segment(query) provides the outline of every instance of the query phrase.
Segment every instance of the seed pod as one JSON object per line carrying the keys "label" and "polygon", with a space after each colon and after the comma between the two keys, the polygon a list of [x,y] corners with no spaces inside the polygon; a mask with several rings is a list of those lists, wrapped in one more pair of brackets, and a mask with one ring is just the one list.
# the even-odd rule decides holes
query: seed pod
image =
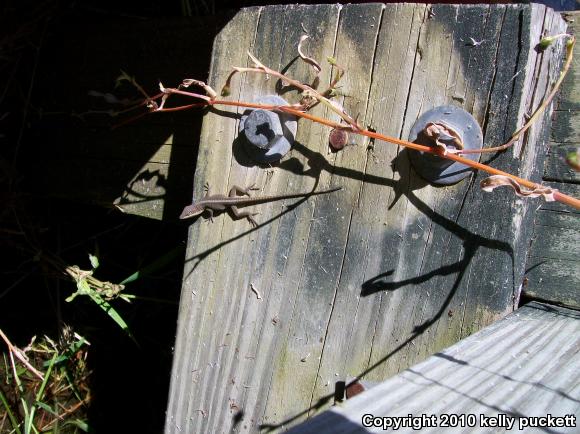
{"label": "seed pod", "polygon": [[339,129],[335,128],[331,132],[329,136],[329,144],[333,150],[338,151],[343,149],[348,143],[349,136],[347,131],[343,129]]}

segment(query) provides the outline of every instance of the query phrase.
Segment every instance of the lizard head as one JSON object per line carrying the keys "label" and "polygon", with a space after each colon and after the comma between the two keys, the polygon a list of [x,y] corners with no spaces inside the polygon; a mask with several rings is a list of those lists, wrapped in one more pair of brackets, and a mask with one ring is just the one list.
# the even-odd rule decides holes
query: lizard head
{"label": "lizard head", "polygon": [[180,219],[185,219],[200,215],[204,212],[204,207],[200,206],[197,204],[193,204],[185,207],[182,212],[180,216]]}

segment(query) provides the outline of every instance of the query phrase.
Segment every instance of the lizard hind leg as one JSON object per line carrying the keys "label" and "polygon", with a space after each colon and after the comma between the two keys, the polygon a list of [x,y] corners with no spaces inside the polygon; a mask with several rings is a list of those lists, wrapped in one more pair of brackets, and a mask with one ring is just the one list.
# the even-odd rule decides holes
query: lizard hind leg
{"label": "lizard hind leg", "polygon": [[247,218],[250,223],[253,227],[257,227],[259,225],[253,217],[254,216],[259,214],[258,212],[254,212],[254,213],[247,211],[240,211],[237,207],[232,205],[230,208],[236,219]]}

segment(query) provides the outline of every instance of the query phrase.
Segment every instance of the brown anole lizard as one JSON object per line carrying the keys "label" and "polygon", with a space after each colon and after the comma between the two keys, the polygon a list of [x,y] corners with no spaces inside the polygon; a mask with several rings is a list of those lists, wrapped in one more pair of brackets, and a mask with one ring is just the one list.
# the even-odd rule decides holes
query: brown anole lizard
{"label": "brown anole lizard", "polygon": [[341,187],[337,187],[325,190],[291,194],[254,197],[250,196],[249,191],[257,189],[252,186],[247,188],[243,188],[236,186],[232,186],[227,196],[220,194],[209,195],[209,186],[205,185],[206,195],[201,199],[185,207],[180,215],[180,219],[187,219],[201,214],[206,210],[209,214],[209,219],[213,221],[213,215],[214,211],[222,211],[229,207],[236,219],[245,218],[255,227],[257,223],[252,216],[259,214],[238,210],[238,206],[252,205],[267,202],[286,199],[308,197],[312,195],[326,194],[343,189]]}

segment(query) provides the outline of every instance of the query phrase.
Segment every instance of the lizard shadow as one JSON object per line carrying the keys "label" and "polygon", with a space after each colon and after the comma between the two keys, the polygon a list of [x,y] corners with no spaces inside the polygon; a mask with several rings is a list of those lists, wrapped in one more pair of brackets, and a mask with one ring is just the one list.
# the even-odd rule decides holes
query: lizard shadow
{"label": "lizard shadow", "polygon": [[[304,197],[298,198],[294,203],[287,205],[285,209],[270,218],[247,230],[242,232],[235,236],[220,242],[202,252],[196,254],[188,258],[183,261],[187,264],[191,263],[190,268],[183,278],[186,279],[191,275],[204,259],[214,252],[229,244],[247,236],[253,232],[260,230],[260,229],[269,225],[280,218],[289,213],[306,201],[313,195],[307,193]],[[317,178],[316,181],[312,188],[312,192],[316,191],[319,183]],[[216,214],[223,212],[219,210]],[[210,222],[208,224],[216,224]]]}
{"label": "lizard shadow", "polygon": [[[284,161],[268,164],[261,164],[251,160],[243,148],[245,138],[239,134],[234,141],[232,147],[234,157],[238,163],[247,167],[276,167],[300,176],[308,176],[315,179],[315,184],[312,191],[315,191],[318,185],[320,176],[323,171],[330,172],[337,175],[393,187],[397,182],[384,177],[369,175],[353,169],[337,167],[329,162],[324,156],[317,152],[310,149],[300,142],[294,142],[293,147],[294,151],[301,153],[307,158],[308,169],[298,158],[292,156]],[[194,262],[185,277],[186,279],[207,256],[228,244],[237,240],[271,223],[291,211],[309,198],[309,195],[290,205],[283,211],[255,227],[241,233],[227,240],[222,241],[214,246],[191,257],[185,259],[186,263]]]}

